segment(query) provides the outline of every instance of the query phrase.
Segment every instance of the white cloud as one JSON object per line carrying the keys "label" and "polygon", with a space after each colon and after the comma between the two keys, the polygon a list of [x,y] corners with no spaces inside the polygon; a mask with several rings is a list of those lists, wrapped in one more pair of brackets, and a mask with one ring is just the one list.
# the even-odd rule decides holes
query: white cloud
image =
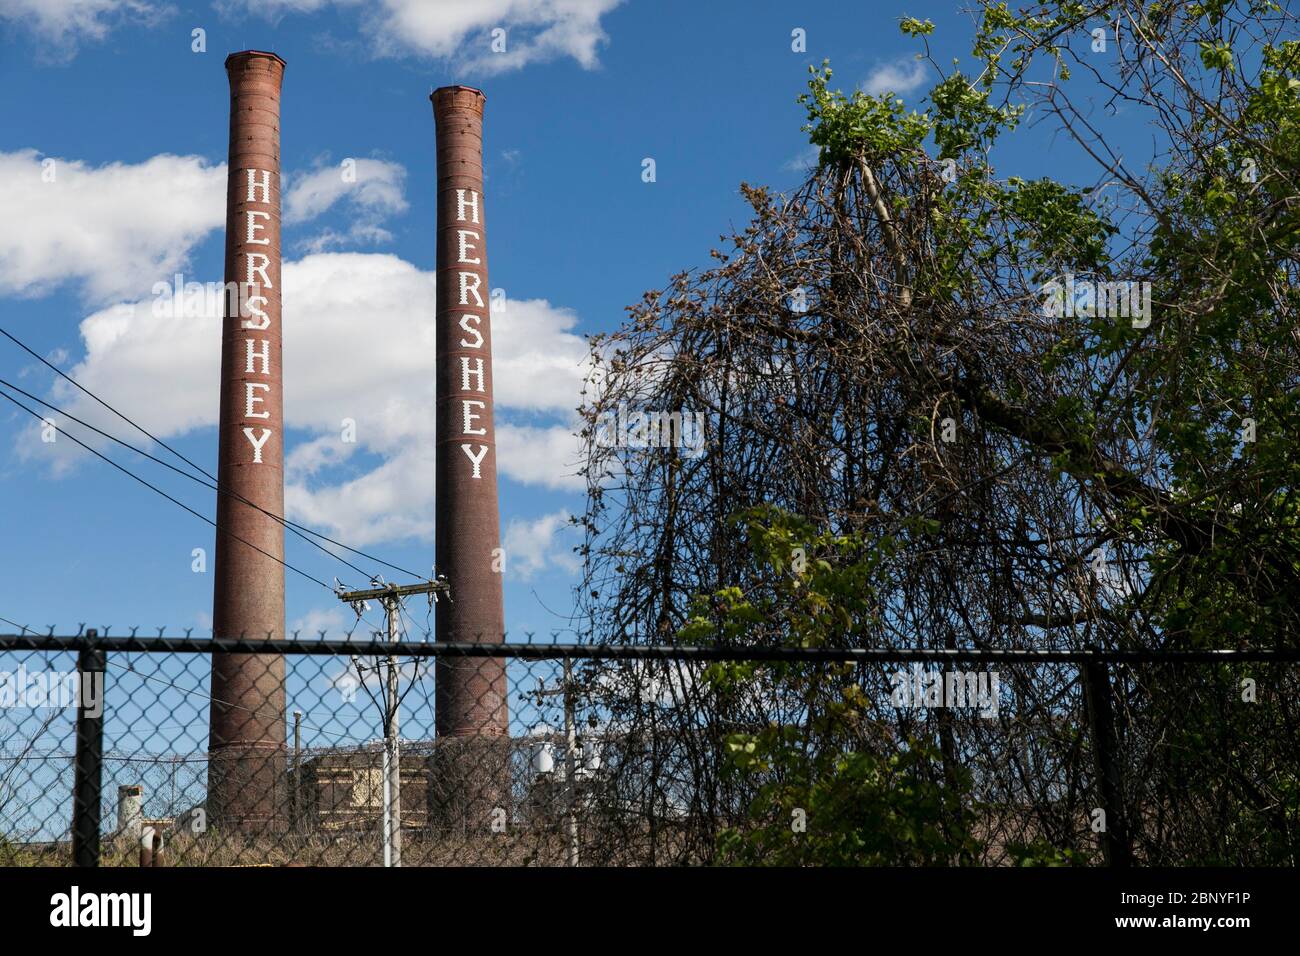
{"label": "white cloud", "polygon": [[345,234],[329,229],[302,244],[307,252],[320,252],[346,244],[368,243],[373,244],[390,241],[393,235],[381,225],[387,217],[405,212],[408,207],[404,194],[405,168],[399,163],[364,158],[347,160],[336,166],[324,166],[288,177],[284,204],[286,225],[302,224],[320,216],[342,200],[350,207],[352,225]]}
{"label": "white cloud", "polygon": [[226,167],[195,156],[158,155],[140,164],[111,163],[96,168],[81,161],[42,157],[35,149],[0,152],[0,229],[0,295],[38,296],[66,281],[80,282],[85,300],[96,304],[145,294],[157,280],[184,266],[195,246],[225,221]]}
{"label": "white cloud", "polygon": [[[414,54],[441,60],[484,73],[498,73],[569,56],[587,70],[598,66],[598,48],[608,40],[600,19],[623,0],[388,0],[364,5],[360,23],[376,54],[387,56]],[[331,4],[329,0],[228,0],[227,8],[240,7],[273,19],[292,13],[314,13]],[[491,31],[497,28],[506,30],[504,53],[491,51]],[[354,0],[334,0],[333,4],[342,7],[362,6]]]}
{"label": "white cloud", "polygon": [[0,0],[0,20],[9,20],[24,27],[47,45],[37,54],[47,59],[65,59],[73,55],[81,42],[102,40],[119,23],[125,20],[135,20],[152,24],[171,12],[169,7],[143,0]]}
{"label": "white cloud", "polygon": [[336,166],[324,166],[286,178],[285,209],[285,225],[296,225],[316,219],[341,200],[346,200],[355,223],[345,236],[328,230],[329,242],[315,242],[311,251],[319,252],[332,243],[350,238],[363,242],[385,242],[394,236],[379,226],[384,219],[408,211],[403,189],[406,184],[406,165],[373,159],[346,159]]}
{"label": "white cloud", "polygon": [[820,156],[820,147],[814,144],[808,144],[801,149],[800,153],[783,164],[782,170],[804,174],[811,168],[817,166]]}
{"label": "white cloud", "polygon": [[892,93],[899,95],[910,93],[922,85],[926,78],[926,68],[923,62],[910,57],[905,57],[879,65],[870,73],[862,85],[863,91],[873,95]]}
{"label": "white cloud", "polygon": [[312,488],[300,481],[286,484],[286,509],[291,519],[317,530],[321,530],[354,546],[363,547],[377,542],[410,539],[431,540],[433,531],[433,496],[434,455],[431,440],[392,452],[382,464],[358,477],[338,484]]}
{"label": "white cloud", "polygon": [[291,448],[286,455],[285,468],[286,475],[289,480],[301,480],[311,477],[323,469],[337,465],[347,460],[356,448],[355,442],[344,442],[340,440],[342,427],[339,435],[327,434]]}
{"label": "white cloud", "polygon": [[[286,464],[286,507],[289,517],[355,545],[432,536],[435,275],[389,254],[328,253],[283,263],[285,416],[288,427],[308,431],[310,440],[290,444]],[[147,300],[102,309],[80,323],[86,355],[68,374],[163,439],[217,423],[220,346],[219,297],[194,296],[189,310]],[[516,481],[556,489],[582,487],[564,472],[573,472],[579,447],[568,422],[579,399],[587,353],[585,339],[571,331],[578,317],[543,300],[510,300],[492,319],[499,473]],[[35,426],[18,434],[18,453],[23,459],[49,461],[58,472],[78,459],[67,442],[43,443]],[[67,384],[55,386],[53,403],[126,437],[124,427]],[[365,453],[367,470],[344,481],[324,479],[328,468]],[[355,421],[355,445],[342,441],[344,419]]]}
{"label": "white cloud", "polygon": [[313,609],[293,621],[288,628],[289,633],[300,632],[302,638],[318,638],[323,630],[327,639],[341,639],[352,626],[356,617],[350,613],[346,618],[338,606],[324,609]]}
{"label": "white cloud", "polygon": [[403,212],[408,208],[402,190],[407,171],[398,163],[362,158],[351,164],[346,160],[338,166],[325,166],[308,173],[300,173],[294,176],[285,197],[285,217],[287,222],[303,222],[319,216],[339,200],[346,197],[359,209],[391,213]]}
{"label": "white cloud", "polygon": [[295,244],[298,251],[313,254],[351,246],[364,245],[378,245],[392,241],[393,235],[390,231],[378,226],[357,221],[345,232],[340,232],[332,228],[327,228],[320,233],[308,239]]}
{"label": "white cloud", "polygon": [[499,467],[502,474],[522,483],[540,485],[554,490],[577,491],[585,488],[585,479],[577,474],[583,445],[577,435],[580,425],[577,420],[544,427],[500,423],[495,429],[499,452]]}
{"label": "white cloud", "polygon": [[571,536],[570,514],[561,510],[530,521],[512,518],[505,530],[503,543],[506,559],[506,574],[522,580],[530,580],[537,572],[549,567],[557,566],[574,573],[581,566],[568,540]]}
{"label": "white cloud", "polygon": [[[226,166],[197,156],[158,155],[138,164],[112,163],[97,167],[81,161],[44,156],[32,149],[0,154],[0,267],[0,295],[40,296],[67,282],[77,283],[86,302],[100,304],[140,296],[186,267],[196,246],[225,223]],[[404,194],[405,168],[397,163],[365,158],[355,160],[355,182],[344,181],[341,165],[286,175],[285,218],[287,226],[310,222],[341,202],[347,205],[352,225],[343,233],[328,229],[300,245],[309,253],[349,244],[373,244],[393,238],[381,225],[387,217],[405,212],[408,207]]]}

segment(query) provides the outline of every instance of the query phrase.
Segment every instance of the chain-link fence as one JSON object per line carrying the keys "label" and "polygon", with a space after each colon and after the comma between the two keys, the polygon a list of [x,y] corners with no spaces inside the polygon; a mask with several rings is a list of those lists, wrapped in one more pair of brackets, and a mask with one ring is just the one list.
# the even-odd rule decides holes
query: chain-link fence
{"label": "chain-link fence", "polygon": [[[765,648],[608,647],[551,643],[461,645],[314,640],[244,641],[103,636],[92,632],[74,637],[0,636],[0,865],[531,865],[664,865],[725,863],[1294,863],[1298,812],[1295,654],[1260,652],[1158,654]],[[213,699],[213,654],[230,654],[244,680],[226,680]],[[472,687],[481,733],[439,734],[440,726],[466,727],[463,689]]]}

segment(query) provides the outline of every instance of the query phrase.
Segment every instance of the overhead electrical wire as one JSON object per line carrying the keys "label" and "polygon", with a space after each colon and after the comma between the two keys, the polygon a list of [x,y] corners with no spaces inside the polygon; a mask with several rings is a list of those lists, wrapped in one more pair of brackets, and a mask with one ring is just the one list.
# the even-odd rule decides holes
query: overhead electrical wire
{"label": "overhead electrical wire", "polygon": [[[79,439],[67,431],[62,431],[63,435],[115,468],[211,526],[220,533],[224,533],[237,540],[299,575],[321,586],[333,594],[337,594],[338,590],[323,581],[237,535],[222,528],[217,522],[198,512]],[[43,416],[0,388],[0,396],[37,418],[43,420]],[[355,609],[359,620],[363,621],[373,628],[374,624],[368,620],[360,609]]]}
{"label": "overhead electrical wire", "polygon": [[[0,385],[15,391],[31,400],[38,402],[58,414],[178,474],[219,493],[240,501],[276,520],[277,516],[243,497],[220,487],[218,483],[208,481],[157,457],[75,416],[63,409],[21,388],[0,377]],[[369,576],[367,572],[285,524],[287,529],[293,531],[306,541],[363,576]]]}
{"label": "overhead electrical wire", "polygon": [[[419,580],[426,580],[423,576],[336,540],[267,510],[237,493],[222,487],[218,479],[205,469],[163,441],[44,358],[1,326],[0,333],[62,378],[119,418],[210,480],[211,484],[74,416],[60,408],[2,379],[4,385],[110,440],[209,488],[243,503],[268,516],[312,545],[373,582],[378,579],[305,535],[311,535],[350,552]],[[65,435],[82,447],[178,506],[209,524],[220,533],[223,529],[214,521],[199,513],[65,431]],[[331,587],[326,583],[230,532],[231,536],[300,575],[324,587],[337,595],[343,587]],[[6,393],[0,392],[2,396],[40,420],[45,418]],[[374,628],[360,606],[353,606],[358,620]]]}
{"label": "overhead electrical wire", "polygon": [[[299,569],[232,532],[221,529],[215,521],[195,510],[79,439],[70,433],[63,430],[62,434],[97,457],[198,518],[209,524],[220,532],[227,534],[287,568],[334,593],[335,589],[328,584],[308,573]],[[39,420],[43,420],[43,416],[37,411],[27,406],[4,390],[0,388],[0,396],[6,399]]]}
{"label": "overhead electrical wire", "polygon": [[[210,480],[213,484],[207,486],[254,508],[271,518],[318,548],[362,574],[366,573],[304,535],[309,534],[333,545],[419,580],[426,580],[424,576],[386,561],[376,556],[338,541],[312,529],[262,508],[236,492],[222,488],[216,477],[105,401],[40,355],[1,326],[0,333],[103,407]],[[194,480],[199,479],[139,449],[80,420],[51,404],[6,382],[5,385],[116,442]]]}

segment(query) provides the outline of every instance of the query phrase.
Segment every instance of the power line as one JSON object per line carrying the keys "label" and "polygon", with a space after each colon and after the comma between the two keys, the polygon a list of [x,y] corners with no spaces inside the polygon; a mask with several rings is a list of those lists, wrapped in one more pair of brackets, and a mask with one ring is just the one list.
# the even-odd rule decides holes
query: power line
{"label": "power line", "polygon": [[[260,507],[243,496],[222,488],[217,478],[102,399],[51,363],[1,326],[0,333],[51,370],[145,436],[214,482],[207,486],[221,493],[232,496],[267,515],[327,554],[361,574],[366,575],[364,571],[300,533],[305,532],[336,546],[423,581],[422,576],[363,551],[352,547]],[[190,508],[65,431],[66,435],[79,445],[207,523],[219,532],[223,531],[216,522]],[[139,449],[86,423],[15,386],[8,386],[108,438],[125,446],[196,481],[200,480]],[[233,537],[299,574],[335,593],[339,589],[333,588],[311,575],[266,552],[232,533]],[[1,390],[1,395],[38,419],[44,418]],[[357,617],[374,630],[375,626],[358,610]]]}
{"label": "power line", "polygon": [[[273,555],[232,532],[224,531],[218,523],[191,508],[80,440],[67,431],[62,431],[64,435],[102,460],[210,525],[220,533],[225,533],[298,574],[320,585],[333,593],[337,593],[336,589],[310,574]],[[8,400],[36,418],[41,419],[41,415],[1,389],[0,396]],[[358,618],[374,629],[375,625],[365,618],[364,614],[358,613]],[[7,622],[17,627],[26,628],[13,622]]]}
{"label": "power line", "polygon": [[0,377],[0,385],[11,389],[34,401],[38,402],[62,416],[178,474],[219,493],[240,501],[275,520],[307,542],[330,556],[335,558],[359,574],[369,577],[367,572],[330,551],[292,527],[291,523],[250,501],[243,496],[220,487],[216,482],[209,482],[153,455],[75,416],[61,408],[21,388]]}
{"label": "power line", "polygon": [[[82,441],[67,431],[62,433],[80,446],[117,469],[178,506],[209,524],[220,533],[227,534],[287,568],[334,593],[334,588],[310,574],[299,569],[241,537],[223,529],[213,520],[198,512]],[[0,395],[38,419],[42,419],[40,413],[26,406],[15,397],[0,389]]]}
{"label": "power line", "polygon": [[[216,477],[99,397],[19,340],[1,326],[0,333],[113,414],[213,482],[209,487],[231,496],[251,506],[298,533],[305,532],[336,546],[414,578],[423,580],[424,576],[393,564],[359,549],[354,548],[279,515],[269,512],[238,494],[221,488]],[[9,387],[86,426],[121,444],[177,471],[182,475],[186,473],[146,453],[87,424],[45,401],[6,382]],[[346,560],[322,547],[322,550],[346,564]],[[348,564],[359,573],[366,573]],[[317,547],[321,546],[315,542],[310,542]]]}

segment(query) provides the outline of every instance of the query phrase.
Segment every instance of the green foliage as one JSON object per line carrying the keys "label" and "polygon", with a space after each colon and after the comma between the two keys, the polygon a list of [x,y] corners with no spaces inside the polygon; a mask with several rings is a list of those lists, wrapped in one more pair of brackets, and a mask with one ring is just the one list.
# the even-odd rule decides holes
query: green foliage
{"label": "green foliage", "polygon": [[723,831],[719,847],[721,861],[735,865],[844,866],[945,865],[970,856],[976,848],[965,825],[959,796],[934,781],[940,756],[930,747],[912,740],[888,756],[865,752],[827,752],[810,760],[805,756],[802,736],[788,728],[776,728],[761,734],[731,740],[735,771],[749,776],[766,770],[773,778],[761,788],[751,810],[755,824]]}
{"label": "green foliage", "polygon": [[871,159],[901,152],[918,150],[933,128],[928,116],[905,110],[901,99],[885,94],[874,96],[859,90],[850,96],[829,88],[832,70],[824,62],[822,70],[810,66],[809,92],[800,96],[799,101],[807,109],[808,121],[804,128],[813,144],[819,147],[821,165],[844,165],[863,157]]}
{"label": "green foliage", "polygon": [[929,98],[934,107],[934,136],[940,160],[959,157],[963,152],[973,149],[981,150],[990,146],[1002,131],[1014,129],[1023,111],[1021,106],[992,107],[987,89],[976,88],[961,72],[955,72],[930,90]]}
{"label": "green foliage", "polygon": [[1226,71],[1232,71],[1234,67],[1231,48],[1225,41],[1200,41],[1198,45],[1201,61],[1207,69]]}
{"label": "green foliage", "polygon": [[1045,277],[1054,277],[1064,268],[1080,271],[1100,270],[1106,260],[1107,242],[1118,230],[1089,205],[1085,191],[1075,190],[1047,178],[1031,181],[1011,177],[999,195],[1010,218],[1016,223],[1012,236],[1024,244],[1027,260],[1040,262]]}
{"label": "green foliage", "polygon": [[[927,742],[911,739],[883,748],[871,745],[864,732],[874,708],[848,665],[729,662],[708,667],[703,678],[723,698],[759,680],[771,685],[775,697],[802,700],[803,717],[798,723],[774,723],[756,732],[737,732],[728,736],[724,772],[758,788],[746,824],[727,829],[720,835],[719,852],[723,862],[746,865],[876,865],[943,864],[970,859],[976,848],[962,801],[970,782],[960,767],[944,767],[938,754]],[[834,535],[780,509],[760,506],[733,519],[745,528],[752,558],[769,573],[770,587],[749,597],[730,587],[696,602],[695,612],[678,636],[683,642],[750,642],[760,622],[790,647],[842,645],[873,611],[873,600],[887,558],[900,543],[893,536]],[[919,518],[905,524],[902,534],[921,536],[937,532],[937,522]]]}
{"label": "green foliage", "polygon": [[744,529],[753,561],[769,572],[770,588],[760,593],[745,594],[736,588],[724,588],[696,601],[679,637],[694,643],[739,643],[761,622],[788,646],[813,647],[843,642],[876,613],[872,598],[885,562],[898,549],[898,542],[892,535],[836,535],[819,528],[802,518],[771,506],[760,506],[733,517],[733,522]]}
{"label": "green foliage", "polygon": [[[959,158],[964,152],[988,148],[1003,131],[1014,129],[1024,109],[1020,106],[993,107],[987,89],[978,87],[958,71],[933,86],[928,96],[933,112],[906,111],[902,100],[887,92],[876,96],[857,89],[851,96],[830,88],[832,71],[824,60],[821,70],[810,66],[809,91],[798,98],[809,114],[804,130],[821,150],[819,159],[823,165],[840,165],[863,158],[872,161],[898,154],[916,154],[927,138],[933,136],[939,160]],[[904,20],[903,31],[914,36],[926,35],[934,28]]]}
{"label": "green foliage", "polygon": [[1029,842],[1014,842],[1008,845],[1008,852],[1014,864],[1019,867],[1042,867],[1055,868],[1087,865],[1088,861],[1084,855],[1074,850],[1057,848],[1047,841],[1040,838]]}
{"label": "green foliage", "polygon": [[908,17],[903,19],[900,25],[900,30],[906,35],[914,37],[927,36],[932,34],[934,30],[934,24],[928,19],[922,21],[912,17]]}

